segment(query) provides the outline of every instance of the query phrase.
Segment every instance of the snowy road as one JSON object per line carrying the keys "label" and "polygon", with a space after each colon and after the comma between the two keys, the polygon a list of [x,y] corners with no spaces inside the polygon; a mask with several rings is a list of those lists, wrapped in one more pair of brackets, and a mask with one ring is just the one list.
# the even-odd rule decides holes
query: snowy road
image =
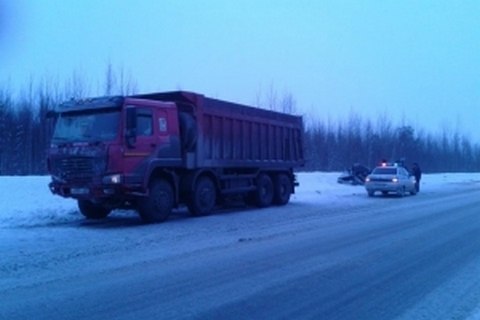
{"label": "snowy road", "polygon": [[313,319],[480,319],[480,198],[476,184],[450,184],[444,188],[399,199],[392,197],[367,198],[363,190],[357,189],[349,194],[324,204],[302,202],[300,195],[285,207],[220,213],[199,219],[186,218],[184,212],[180,212],[166,223],[159,225],[142,225],[136,215],[118,214],[106,220],[93,222],[74,219],[30,226],[11,224],[0,228],[0,319]]}

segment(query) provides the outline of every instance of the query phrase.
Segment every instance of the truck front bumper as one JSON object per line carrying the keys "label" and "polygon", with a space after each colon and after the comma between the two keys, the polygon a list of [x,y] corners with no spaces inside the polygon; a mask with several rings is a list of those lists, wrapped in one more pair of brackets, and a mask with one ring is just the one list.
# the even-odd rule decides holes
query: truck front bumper
{"label": "truck front bumper", "polygon": [[129,185],[85,185],[67,184],[55,182],[50,182],[48,186],[52,194],[58,195],[65,198],[84,199],[97,199],[120,198],[124,197],[145,195],[145,190],[143,190],[141,186]]}

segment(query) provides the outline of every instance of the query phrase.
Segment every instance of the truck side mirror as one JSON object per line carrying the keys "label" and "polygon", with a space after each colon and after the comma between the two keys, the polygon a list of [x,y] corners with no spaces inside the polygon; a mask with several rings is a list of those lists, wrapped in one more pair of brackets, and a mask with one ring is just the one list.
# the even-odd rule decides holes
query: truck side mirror
{"label": "truck side mirror", "polygon": [[136,142],[136,135],[137,137],[136,131],[137,119],[136,108],[127,105],[126,110],[125,135],[125,139],[126,143],[129,148],[133,148]]}

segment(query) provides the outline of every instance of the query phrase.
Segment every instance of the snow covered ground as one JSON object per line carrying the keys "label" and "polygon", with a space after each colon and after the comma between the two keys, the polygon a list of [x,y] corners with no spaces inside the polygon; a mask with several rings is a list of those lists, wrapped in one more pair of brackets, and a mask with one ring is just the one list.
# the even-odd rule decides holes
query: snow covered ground
{"label": "snow covered ground", "polygon": [[[46,176],[32,176],[22,177],[2,176],[0,180],[0,190],[4,190],[0,195],[0,228],[17,227],[32,227],[53,225],[81,220],[84,218],[79,214],[75,200],[65,199],[51,194],[47,186],[50,178]],[[336,179],[341,173],[326,173],[320,172],[302,173],[297,174],[300,185],[296,194],[292,196],[291,203],[297,203],[308,204],[313,203],[333,205],[337,203],[348,206],[353,206],[367,196],[364,187],[338,184]],[[437,192],[447,185],[480,183],[480,173],[443,173],[441,174],[425,174],[422,179],[421,188],[423,193]],[[117,216],[133,215],[133,212],[117,212],[111,213],[113,217]]]}
{"label": "snow covered ground", "polygon": [[[299,283],[310,277],[310,271],[321,276],[314,278],[318,285],[296,299],[296,303],[324,297],[332,303],[344,303],[345,316],[339,319],[351,319],[357,310],[376,314],[369,319],[388,319],[381,308],[387,306],[391,316],[397,312],[398,319],[441,319],[446,314],[461,319],[480,320],[480,295],[475,287],[480,284],[476,213],[477,202],[476,192],[480,187],[480,173],[459,173],[425,174],[422,179],[420,194],[399,199],[378,197],[373,199],[368,197],[363,186],[337,184],[338,173],[298,173],[300,186],[287,206],[222,212],[197,219],[189,218],[181,209],[162,225],[143,225],[135,212],[115,210],[106,221],[86,221],[78,212],[75,201],[52,195],[48,189],[49,177],[0,177],[0,277],[0,318],[16,318],[61,319],[148,318],[148,312],[161,310],[172,319],[189,317],[175,315],[186,302],[203,315],[235,306],[246,307],[240,300],[249,298],[248,303],[269,303],[273,290],[284,285],[292,292],[303,288]],[[154,304],[149,304],[155,298],[147,295],[154,291],[164,298]],[[460,256],[436,254],[446,248]],[[98,300],[108,296],[109,304],[96,304]],[[321,290],[322,286],[331,286],[332,295]],[[355,300],[340,292],[359,295]],[[391,253],[392,248],[404,253],[398,256]],[[287,304],[293,297],[287,295],[283,303]],[[252,284],[256,285],[258,292],[251,292]],[[375,295],[378,289],[386,295]],[[162,286],[154,286],[159,278]],[[430,263],[433,259],[445,264]],[[322,310],[331,310],[327,303]],[[130,286],[126,292],[121,285]],[[399,267],[393,272],[391,265]],[[190,290],[194,286],[203,290]]]}

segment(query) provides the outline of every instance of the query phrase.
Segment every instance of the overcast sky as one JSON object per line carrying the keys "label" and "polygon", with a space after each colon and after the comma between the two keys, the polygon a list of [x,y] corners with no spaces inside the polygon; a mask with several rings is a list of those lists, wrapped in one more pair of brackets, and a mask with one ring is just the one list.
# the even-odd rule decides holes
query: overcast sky
{"label": "overcast sky", "polygon": [[91,86],[98,88],[103,80],[108,61],[136,81],[140,92],[163,91],[181,89],[200,92],[213,97],[249,104],[254,103],[259,95],[264,96],[273,87],[281,97],[287,91],[295,98],[299,111],[309,117],[338,119],[345,118],[353,111],[364,118],[376,120],[379,113],[387,113],[394,122],[404,118],[418,129],[434,132],[444,128],[458,129],[480,143],[480,0],[453,1],[431,0],[328,1],[318,0],[149,0],[0,0],[0,84],[8,83],[15,88],[26,86],[31,76],[36,81],[43,77],[56,78],[63,82],[75,72],[87,78]]}

